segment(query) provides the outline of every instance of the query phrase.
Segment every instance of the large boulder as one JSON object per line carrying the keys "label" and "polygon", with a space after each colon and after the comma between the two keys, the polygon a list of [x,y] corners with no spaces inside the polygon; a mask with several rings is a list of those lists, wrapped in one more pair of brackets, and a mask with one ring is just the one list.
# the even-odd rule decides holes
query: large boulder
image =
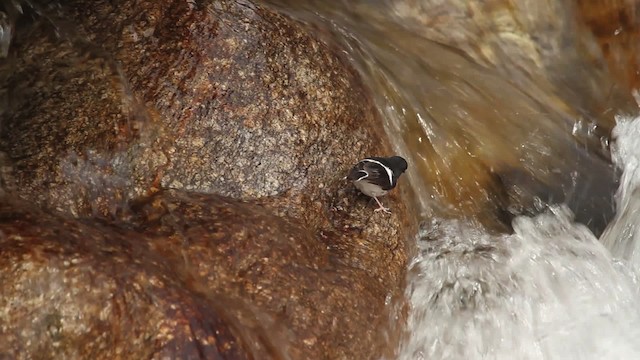
{"label": "large boulder", "polygon": [[16,204],[4,198],[0,206],[0,247],[2,251],[0,262],[0,285],[3,296],[0,300],[1,318],[0,357],[10,359],[46,359],[69,358],[75,359],[154,358],[252,358],[236,329],[241,326],[235,319],[224,318],[232,311],[221,298],[204,299],[176,279],[168,262],[149,251],[149,239],[129,231],[117,231],[106,226],[92,225],[43,213],[22,204]]}
{"label": "large boulder", "polygon": [[[12,95],[12,109],[4,115],[1,132],[2,148],[12,161],[14,189],[23,197],[75,215],[109,213],[123,206],[123,201],[144,194],[160,186],[221,194],[243,199],[303,193],[312,198],[322,191],[322,186],[341,177],[360,156],[389,153],[388,144],[382,141],[376,112],[353,69],[332,48],[314,38],[298,24],[274,12],[245,1],[214,1],[198,5],[182,1],[119,1],[74,1],[66,3],[57,17],[53,10],[47,20],[18,31],[13,47],[12,72],[5,84]],[[60,39],[49,36],[55,29],[60,33]]]}
{"label": "large boulder", "polygon": [[262,206],[214,195],[168,191],[136,203],[128,223],[115,226],[92,220],[80,221],[46,213],[20,203],[4,200],[0,206],[0,285],[3,295],[0,304],[2,333],[0,347],[8,358],[26,358],[37,354],[41,358],[161,358],[165,356],[185,358],[340,359],[372,358],[381,351],[386,318],[385,299],[396,292],[372,277],[369,271],[345,264],[346,252],[329,247],[296,219],[276,216]]}
{"label": "large boulder", "polygon": [[[67,1],[60,7],[32,6],[19,22],[9,56],[0,69],[3,89],[9,93],[9,109],[2,113],[0,140],[3,190],[8,197],[35,204],[42,210],[5,201],[2,222],[2,291],[13,298],[0,306],[6,317],[7,348],[17,349],[10,356],[36,354],[39,348],[20,333],[22,327],[38,333],[50,353],[57,356],[110,358],[121,349],[131,349],[133,358],[202,350],[202,358],[219,351],[221,357],[242,358],[250,354],[277,357],[344,359],[371,358],[380,353],[381,329],[388,325],[388,301],[400,292],[407,259],[406,237],[411,234],[410,205],[400,201],[399,190],[384,199],[392,209],[392,215],[374,213],[372,204],[342,179],[351,165],[364,156],[389,154],[391,149],[369,95],[339,48],[314,38],[308,29],[286,17],[247,1],[103,1]],[[164,320],[162,329],[175,343],[162,342],[155,328]],[[100,310],[100,304],[117,298],[117,310]],[[53,319],[55,337],[49,335],[45,319]],[[214,347],[228,341],[231,356]],[[66,268],[80,258],[81,271]],[[99,336],[104,328],[116,334]],[[153,345],[137,339],[157,339]]]}

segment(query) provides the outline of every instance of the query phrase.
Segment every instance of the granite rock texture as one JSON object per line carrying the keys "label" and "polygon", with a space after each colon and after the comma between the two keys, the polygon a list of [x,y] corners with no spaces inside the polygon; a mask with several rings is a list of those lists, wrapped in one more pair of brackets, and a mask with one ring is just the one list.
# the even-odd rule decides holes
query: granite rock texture
{"label": "granite rock texture", "polygon": [[328,247],[298,220],[274,215],[263,206],[215,195],[173,190],[159,193],[133,205],[134,211],[126,223],[110,224],[95,220],[78,220],[46,213],[22,202],[4,201],[0,206],[0,247],[4,253],[0,261],[1,299],[0,346],[8,358],[94,358],[98,359],[143,358],[299,359],[340,359],[371,358],[380,352],[381,329],[387,326],[385,302],[389,285],[374,280],[369,271],[350,266],[341,261],[348,254]]}
{"label": "granite rock texture", "polygon": [[[54,40],[50,35],[55,26],[45,21],[18,35],[14,45],[20,51],[7,87],[16,87],[13,108],[2,125],[2,147],[14,162],[16,187],[22,196],[80,216],[91,210],[107,214],[122,206],[122,202],[161,187],[211,192],[243,199],[282,195],[288,192],[320,192],[319,186],[339,177],[358,156],[372,150],[383,155],[387,149],[371,124],[376,123],[374,108],[353,70],[336,54],[340,51],[317,40],[298,24],[274,12],[245,1],[190,2],[74,1],[65,4],[60,15],[52,20],[62,37]],[[105,194],[90,193],[96,182]]]}
{"label": "granite rock texture", "polygon": [[402,325],[389,325],[389,299],[400,294],[409,250],[405,243],[413,227],[409,204],[399,201],[406,184],[383,199],[394,212],[390,215],[373,213],[374,205],[343,179],[350,166],[364,156],[389,154],[390,147],[368,93],[338,47],[317,39],[307,27],[250,1],[71,1],[51,7],[33,2],[18,25],[8,58],[0,66],[1,89],[10,95],[0,125],[2,196],[0,203],[0,277],[3,347],[8,357],[79,358],[218,358],[365,359],[378,357]]}

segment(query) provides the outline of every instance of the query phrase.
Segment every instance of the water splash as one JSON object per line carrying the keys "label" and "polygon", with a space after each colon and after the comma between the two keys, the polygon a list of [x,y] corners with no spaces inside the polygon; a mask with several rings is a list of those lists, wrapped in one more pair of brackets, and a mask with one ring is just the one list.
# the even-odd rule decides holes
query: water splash
{"label": "water splash", "polygon": [[616,219],[603,235],[602,244],[586,226],[574,222],[572,212],[564,205],[551,206],[540,216],[515,218],[513,235],[491,236],[476,226],[457,220],[436,222],[424,227],[419,237],[420,254],[413,262],[410,288],[407,293],[412,308],[409,318],[409,336],[400,347],[398,359],[640,359],[640,344],[636,340],[640,334],[640,291],[636,269],[639,265],[637,220],[640,207],[637,188],[640,181],[638,169],[640,129],[640,118],[630,119],[620,117],[614,132],[613,160],[625,171],[618,195],[618,213]]}
{"label": "water splash", "polygon": [[602,242],[611,252],[614,256],[625,260],[636,266],[640,266],[640,228],[636,220],[640,218],[640,117],[630,117],[618,116],[617,125],[612,133],[615,140],[612,147],[612,159],[619,169],[623,171],[620,187],[616,195],[617,205],[617,214],[602,236]]}

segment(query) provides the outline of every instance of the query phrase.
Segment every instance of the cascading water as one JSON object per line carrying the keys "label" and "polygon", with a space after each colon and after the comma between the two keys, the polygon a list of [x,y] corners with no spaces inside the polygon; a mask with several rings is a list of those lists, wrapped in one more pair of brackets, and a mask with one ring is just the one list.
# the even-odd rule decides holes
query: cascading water
{"label": "cascading water", "polygon": [[411,307],[408,338],[401,346],[398,358],[405,359],[640,359],[640,289],[638,281],[637,228],[639,201],[636,189],[640,179],[637,169],[640,144],[640,118],[630,119],[621,118],[614,132],[616,136],[613,153],[616,164],[624,170],[623,181],[618,194],[619,211],[615,221],[604,234],[602,243],[583,225],[573,222],[571,212],[563,205],[554,205],[537,217],[520,217],[514,220],[514,235],[492,236],[473,226],[459,221],[446,221],[425,227],[419,237],[419,255],[412,263],[411,285],[407,292]]}
{"label": "cascading water", "polygon": [[614,161],[623,172],[620,187],[616,196],[617,204],[617,213],[615,218],[602,236],[601,241],[611,252],[614,257],[626,260],[631,267],[640,267],[640,252],[638,248],[640,244],[640,233],[638,233],[638,220],[640,216],[640,127],[637,119],[632,121],[620,116],[620,120],[613,133],[615,141],[612,153]]}

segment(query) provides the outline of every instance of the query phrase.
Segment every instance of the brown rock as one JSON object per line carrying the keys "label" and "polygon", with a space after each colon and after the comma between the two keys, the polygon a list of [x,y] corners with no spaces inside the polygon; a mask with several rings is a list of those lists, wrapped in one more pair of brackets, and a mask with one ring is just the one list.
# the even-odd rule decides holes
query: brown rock
{"label": "brown rock", "polygon": [[0,260],[0,285],[3,295],[0,301],[0,357],[15,359],[37,358],[42,359],[68,358],[123,359],[162,358],[252,358],[236,328],[238,323],[228,318],[229,312],[216,298],[204,299],[177,280],[167,262],[148,250],[150,239],[129,231],[121,231],[94,223],[84,223],[46,214],[3,201],[0,206],[0,246],[3,255]]}
{"label": "brown rock", "polygon": [[[8,255],[0,270],[15,301],[27,304],[14,313],[9,302],[0,305],[0,310],[13,313],[7,323],[10,344],[21,344],[20,326],[37,329],[41,320],[56,306],[81,315],[69,328],[63,323],[65,348],[41,336],[50,354],[110,358],[120,349],[131,352],[131,358],[208,351],[232,358],[282,356],[278,349],[298,358],[355,359],[376,357],[382,350],[381,333],[389,316],[385,301],[399,293],[407,261],[406,237],[411,233],[408,206],[400,203],[398,190],[384,199],[394,211],[390,216],[374,213],[367,199],[341,179],[352,164],[366,155],[389,155],[389,142],[379,133],[377,113],[355,72],[335,49],[309,35],[307,29],[285,17],[246,1],[212,1],[199,4],[182,1],[68,1],[58,10],[38,8],[37,22],[24,22],[11,46],[11,59],[2,66],[2,86],[12,94],[9,111],[4,112],[0,124],[0,148],[4,153],[2,179],[7,192],[63,214],[86,218],[96,214],[105,224],[24,210],[13,219],[5,215],[2,251],[44,254],[37,261]],[[41,309],[32,290],[16,289],[12,277],[24,263],[30,269],[24,281],[37,283],[52,268],[63,286],[38,290],[53,305]],[[101,320],[98,304],[124,292],[120,313]],[[155,330],[161,322],[175,342],[135,343],[137,334],[145,339],[160,339]],[[77,254],[86,266],[77,273],[62,269]],[[174,192],[152,195],[166,187],[220,195]],[[232,344],[222,348],[201,349],[203,342]],[[102,327],[123,336],[99,338]],[[14,353],[35,355],[35,344]],[[86,327],[95,332],[85,337],[76,334]],[[131,200],[150,197],[130,208]],[[195,329],[186,330],[180,326],[195,323]],[[61,38],[50,37],[55,27]],[[4,205],[8,215],[14,205]],[[162,291],[153,287],[160,280]],[[14,220],[26,224],[16,228]]]}
{"label": "brown rock", "polygon": [[6,189],[41,205],[78,216],[97,214],[114,215],[124,207],[128,198],[141,194],[151,186],[155,172],[168,161],[158,149],[158,133],[162,128],[135,99],[126,79],[121,76],[121,68],[101,49],[75,36],[74,28],[62,22],[57,26],[62,38],[52,36],[58,20],[54,17],[31,23],[27,20],[21,21],[12,44],[8,60],[3,62],[0,70],[3,90],[8,93],[9,103],[0,123],[0,149],[4,154],[1,165],[9,169],[2,174]]}
{"label": "brown rock", "polygon": [[62,22],[62,41],[48,38],[52,26],[41,22],[29,30],[22,30],[13,44],[16,64],[8,85],[18,98],[2,127],[2,148],[13,161],[16,187],[22,197],[81,216],[93,205],[101,213],[111,213],[125,201],[158,186],[213,192],[244,199],[280,195],[289,191],[319,193],[321,185],[338,178],[359,156],[373,150],[376,155],[389,153],[378,134],[370,130],[376,114],[352,69],[326,45],[311,37],[297,24],[273,12],[247,2],[221,1],[196,6],[184,1],[147,2],[74,1],[62,8],[69,22],[54,18],[53,23]]}
{"label": "brown rock", "polygon": [[380,331],[386,324],[384,297],[395,292],[372,276],[372,269],[353,267],[349,257],[363,258],[358,252],[376,251],[356,236],[352,237],[353,244],[349,250],[325,245],[321,236],[315,236],[292,218],[272,216],[266,208],[215,196],[171,192],[151,198],[149,202],[136,207],[136,218],[132,220],[146,235],[159,236],[152,246],[184,280],[198,285],[200,292],[207,293],[214,289],[227,297],[244,299],[258,310],[278,319],[292,334],[290,354],[294,359],[363,359],[372,358],[381,350],[374,345],[379,339]]}
{"label": "brown rock", "polygon": [[579,17],[583,20],[596,37],[611,70],[617,82],[624,85],[628,92],[637,89],[640,84],[640,59],[638,55],[638,44],[637,40],[640,33],[639,10],[638,3],[634,1],[622,0],[612,0],[599,2],[576,0]]}
{"label": "brown rock", "polygon": [[345,251],[328,247],[294,219],[275,216],[263,207],[215,195],[193,194],[171,191],[135,205],[130,222],[119,227],[89,220],[79,221],[47,214],[4,200],[0,206],[0,290],[3,294],[0,304],[1,347],[9,358],[25,358],[38,355],[42,358],[161,358],[165,356],[187,358],[370,359],[381,352],[380,331],[386,324],[385,297],[395,292],[371,277],[368,271],[344,264]]}

